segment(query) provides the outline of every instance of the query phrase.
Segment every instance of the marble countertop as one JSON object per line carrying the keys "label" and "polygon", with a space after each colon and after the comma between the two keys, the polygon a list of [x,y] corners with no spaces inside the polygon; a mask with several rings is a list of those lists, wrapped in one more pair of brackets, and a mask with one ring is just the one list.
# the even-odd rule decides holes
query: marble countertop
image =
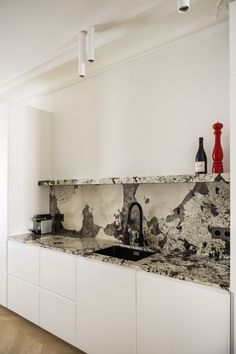
{"label": "marble countertop", "polygon": [[67,179],[61,180],[42,180],[38,181],[38,185],[43,186],[54,186],[77,185],[86,185],[123,184],[138,184],[173,183],[199,183],[203,182],[207,183],[212,182],[216,182],[222,180],[230,182],[230,173],[224,173],[222,174],[205,174],[197,175],[193,174],[177,175],[150,176],[121,177],[90,178]]}
{"label": "marble countertop", "polygon": [[229,290],[230,274],[230,259],[225,259],[217,260],[208,256],[202,256],[190,255],[186,256],[174,253],[164,253],[157,249],[153,248],[144,248],[157,253],[153,255],[136,262],[119,259],[94,253],[94,251],[111,246],[119,242],[98,239],[94,238],[81,238],[65,235],[43,235],[40,237],[30,234],[24,234],[26,235],[12,236],[8,238],[10,240],[56,250],[76,255],[80,255],[86,257],[106,262],[137,269],[169,277],[192,282],[223,289]]}

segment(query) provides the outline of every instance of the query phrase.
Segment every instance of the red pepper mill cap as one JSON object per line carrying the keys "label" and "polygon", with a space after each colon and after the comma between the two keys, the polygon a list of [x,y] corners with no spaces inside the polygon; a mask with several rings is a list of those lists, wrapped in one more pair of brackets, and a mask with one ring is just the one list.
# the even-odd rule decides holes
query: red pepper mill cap
{"label": "red pepper mill cap", "polygon": [[218,122],[213,124],[213,129],[218,130],[222,131],[220,130],[223,128],[223,124],[217,121]]}
{"label": "red pepper mill cap", "polygon": [[223,124],[219,122],[213,124],[214,133],[215,137],[215,141],[214,148],[212,154],[213,163],[212,168],[212,173],[223,173],[223,162],[222,164],[223,156],[223,150],[221,144],[221,136],[222,132],[221,131],[223,127]]}

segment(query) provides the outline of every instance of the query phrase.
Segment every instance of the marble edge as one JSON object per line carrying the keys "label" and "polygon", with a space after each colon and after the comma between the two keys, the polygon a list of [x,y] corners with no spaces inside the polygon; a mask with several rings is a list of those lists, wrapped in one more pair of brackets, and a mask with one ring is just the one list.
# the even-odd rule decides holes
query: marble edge
{"label": "marble edge", "polygon": [[174,183],[195,183],[199,182],[206,183],[222,181],[229,183],[230,181],[230,173],[224,173],[222,174],[213,174],[199,175],[197,176],[193,174],[178,175],[154,176],[148,176],[122,177],[98,178],[81,178],[75,179],[53,180],[39,180],[38,183],[39,186],[67,186],[72,185],[76,186],[81,185],[104,185],[127,184],[151,184]]}
{"label": "marble edge", "polygon": [[[59,252],[64,253],[75,256],[80,256],[85,258],[92,259],[99,261],[116,265],[123,267],[130,268],[156,275],[178,280],[182,281],[210,287],[224,292],[228,292],[231,290],[228,288],[223,288],[218,284],[213,282],[205,281],[201,279],[187,277],[184,278],[176,276],[174,277],[162,273],[164,272],[159,272],[153,268],[145,264],[119,259],[109,256],[98,254],[93,252],[96,250],[101,249],[106,247],[97,247],[92,250],[82,250],[84,249],[74,251],[65,248],[61,248],[54,245],[49,245],[35,242],[31,242],[27,239],[30,234],[24,234],[26,235],[8,236],[8,241],[13,241],[19,243],[23,243],[32,246],[40,247],[46,249],[50,249]],[[108,247],[108,244],[105,246]]]}

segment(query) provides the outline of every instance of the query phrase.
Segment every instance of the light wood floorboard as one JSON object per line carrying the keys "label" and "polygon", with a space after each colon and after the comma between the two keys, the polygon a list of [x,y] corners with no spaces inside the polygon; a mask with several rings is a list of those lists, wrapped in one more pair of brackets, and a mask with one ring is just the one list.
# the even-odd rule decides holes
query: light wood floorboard
{"label": "light wood floorboard", "polygon": [[0,354],[84,354],[83,352],[68,344],[51,334],[37,326],[19,316],[3,307],[0,306]]}

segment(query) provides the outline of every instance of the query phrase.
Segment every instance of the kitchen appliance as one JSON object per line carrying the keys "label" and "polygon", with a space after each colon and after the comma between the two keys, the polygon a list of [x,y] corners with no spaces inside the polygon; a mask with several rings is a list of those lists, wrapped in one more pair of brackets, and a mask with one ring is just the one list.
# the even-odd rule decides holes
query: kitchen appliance
{"label": "kitchen appliance", "polygon": [[33,221],[33,228],[29,230],[31,231],[37,235],[45,234],[47,233],[51,233],[52,231],[52,218],[50,214],[35,214],[32,219]]}

